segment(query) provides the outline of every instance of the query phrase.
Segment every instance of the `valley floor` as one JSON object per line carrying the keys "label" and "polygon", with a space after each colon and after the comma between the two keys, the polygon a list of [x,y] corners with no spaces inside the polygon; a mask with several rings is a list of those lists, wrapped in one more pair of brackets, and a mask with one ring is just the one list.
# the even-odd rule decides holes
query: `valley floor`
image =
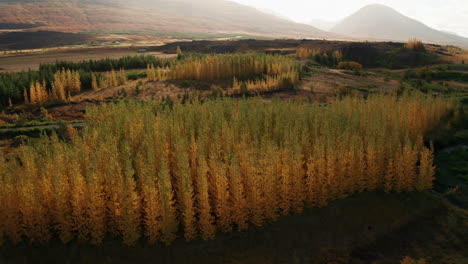
{"label": "valley floor", "polygon": [[[16,246],[5,244],[0,247],[0,263],[195,263],[253,263],[257,264],[282,263],[386,264],[399,263],[406,256],[416,259],[424,258],[428,264],[468,264],[468,196],[467,181],[459,177],[467,168],[464,153],[440,151],[436,153],[437,177],[434,190],[424,192],[402,193],[367,192],[359,193],[345,199],[333,202],[328,207],[307,209],[302,214],[283,217],[262,227],[250,227],[247,231],[218,234],[213,242],[197,240],[188,242],[182,239],[176,240],[170,247],[159,244],[152,246],[142,243],[132,247],[123,246],[121,241],[107,241],[100,247],[74,242],[64,245],[56,241],[47,247],[33,246],[26,243]],[[21,105],[15,106],[14,113],[18,116],[29,111],[31,117],[49,119],[54,122],[83,120],[86,107],[122,99],[152,100],[156,98],[181,98],[189,93],[208,97],[213,96],[211,89],[214,84],[228,90],[232,79],[211,82],[195,81],[151,81],[141,78],[134,80],[128,80],[125,84],[96,91],[88,90],[72,97],[70,102],[47,106],[46,117],[42,109]],[[351,94],[393,93],[408,86],[411,80],[403,79],[403,70],[382,70],[374,68],[361,72],[356,72],[312,65],[296,89],[269,91],[257,94],[265,99],[276,98],[291,98],[321,103],[327,103],[335,98]],[[91,59],[116,58],[137,54],[138,48],[121,48],[96,48],[60,50],[52,53],[12,54],[0,55],[0,72],[37,69],[40,63],[52,63],[57,60],[78,61]],[[466,97],[467,82],[457,81],[445,81],[441,79],[423,83],[420,88],[429,87],[432,95],[445,89],[451,93],[458,93]],[[11,152],[16,150],[17,136],[0,141],[0,151]],[[175,54],[165,54],[160,52],[143,53],[171,59]],[[61,127],[55,123],[35,126],[35,128]],[[5,122],[4,126],[14,126],[13,122]],[[132,70],[126,73],[139,73],[141,70]],[[170,44],[168,50],[176,50]],[[200,48],[207,48],[200,44]]]}
{"label": "valley floor", "polygon": [[[1,55],[0,53],[0,72],[17,72],[30,70],[38,70],[40,64],[47,64],[54,63],[57,61],[66,61],[77,62],[85,60],[96,60],[108,58],[121,58],[127,56],[132,56],[139,55],[138,50],[140,48],[130,47],[121,48],[117,47],[113,48],[66,48],[50,51],[36,52],[12,53]],[[140,55],[151,55],[163,58],[171,58],[175,56],[171,54],[165,54],[158,52],[147,52]]]}

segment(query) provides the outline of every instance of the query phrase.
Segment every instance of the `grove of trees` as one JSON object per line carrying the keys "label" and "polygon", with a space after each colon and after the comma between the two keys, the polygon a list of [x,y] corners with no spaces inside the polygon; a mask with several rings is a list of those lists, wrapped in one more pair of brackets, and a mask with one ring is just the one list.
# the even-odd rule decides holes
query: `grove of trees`
{"label": "grove of trees", "polygon": [[434,174],[433,151],[423,144],[423,135],[453,108],[452,102],[439,98],[406,95],[401,97],[372,95],[368,99],[348,98],[332,103],[325,107],[304,102],[254,99],[236,100],[232,99],[166,104],[135,102],[123,102],[92,107],[86,114],[86,126],[80,133],[70,128],[67,139],[63,140],[55,136],[42,138],[39,142],[23,145],[15,152],[0,158],[0,241],[23,242],[42,244],[56,238],[66,243],[73,240],[98,244],[108,239],[120,238],[126,244],[132,245],[139,241],[170,243],[179,236],[189,240],[198,238],[213,239],[216,233],[244,230],[251,225],[260,226],[283,215],[302,212],[307,207],[326,206],[329,202],[358,192],[378,190],[389,192],[423,191],[431,188]]}
{"label": "grove of trees", "polygon": [[114,70],[125,69],[145,69],[148,64],[152,64],[161,67],[169,66],[176,60],[164,59],[149,55],[145,56],[140,56],[130,56],[118,59],[111,59],[93,60],[78,62],[71,62],[59,61],[53,64],[45,64],[41,65],[38,71],[30,71],[14,73],[0,73],[0,106],[8,106],[10,101],[15,104],[24,102],[24,91],[29,92],[31,86],[37,83],[44,84],[48,94],[53,90],[54,75],[58,72],[70,70],[78,73],[80,77],[81,89],[83,90],[92,89],[93,83],[93,75],[101,75],[101,72],[110,72]]}

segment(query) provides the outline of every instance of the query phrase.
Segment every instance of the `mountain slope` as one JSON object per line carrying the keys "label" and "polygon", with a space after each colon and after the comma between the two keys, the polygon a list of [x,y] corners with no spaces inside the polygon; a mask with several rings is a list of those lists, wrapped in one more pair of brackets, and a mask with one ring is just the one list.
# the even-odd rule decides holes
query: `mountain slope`
{"label": "mountain slope", "polygon": [[322,30],[327,31],[328,31],[334,27],[338,22],[336,21],[330,21],[319,19],[311,19],[307,24],[315,27]]}
{"label": "mountain slope", "polygon": [[468,47],[468,39],[455,35],[433,29],[418,21],[405,16],[393,9],[383,5],[376,4],[364,7],[352,15],[343,20],[331,29],[331,32],[361,39],[372,40],[406,41],[411,38],[416,38],[428,43],[447,44]]}
{"label": "mountain slope", "polygon": [[71,32],[96,30],[115,31],[149,31],[172,32],[198,32],[247,34],[264,36],[287,37],[329,38],[337,37],[333,34],[323,31],[308,25],[300,24],[285,20],[273,15],[264,13],[256,9],[225,0],[137,0],[133,1],[117,0],[0,0],[0,23],[7,24],[39,24],[44,25],[38,29]]}

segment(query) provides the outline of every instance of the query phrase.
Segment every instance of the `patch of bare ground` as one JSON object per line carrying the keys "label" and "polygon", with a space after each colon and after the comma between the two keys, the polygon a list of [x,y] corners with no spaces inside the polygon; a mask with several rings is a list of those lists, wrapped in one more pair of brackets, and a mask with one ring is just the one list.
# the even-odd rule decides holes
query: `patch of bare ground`
{"label": "patch of bare ground", "polygon": [[388,92],[392,92],[399,88],[399,81],[389,79],[387,80],[383,77],[376,75],[371,72],[368,73],[364,76],[355,75],[351,72],[344,70],[321,68],[314,68],[314,71],[310,76],[306,77],[300,87],[303,90],[310,90],[316,94],[328,96],[332,95],[341,88],[360,88],[367,89],[371,91]]}
{"label": "patch of bare ground", "polygon": [[101,101],[119,97],[136,99],[149,100],[159,99],[169,97],[175,98],[193,90],[189,88],[181,88],[169,82],[157,82],[135,81],[128,81],[125,85],[117,86],[112,88],[95,91],[88,91],[74,97],[73,100],[78,102],[87,101]]}
{"label": "patch of bare ground", "polygon": [[427,50],[431,53],[435,54],[441,57],[444,61],[456,64],[459,64],[463,62],[468,63],[468,51],[462,49],[457,47],[449,46],[429,45],[425,45],[426,49]]}
{"label": "patch of bare ground", "polygon": [[[175,99],[184,97],[186,95],[199,96],[203,98],[211,96],[210,86],[214,84],[222,87],[226,94],[230,94],[231,85],[230,81],[203,82],[193,81],[163,81],[149,82],[141,80],[129,81],[124,85],[96,91],[87,91],[73,97],[70,103],[61,105],[48,107],[49,113],[57,120],[64,120],[68,121],[80,119],[84,119],[85,108],[115,99],[135,99],[147,101],[159,101],[168,98]],[[321,103],[325,103],[331,101],[334,95],[331,90],[325,98],[318,94],[314,93],[309,90],[299,87],[294,90],[281,90],[258,93],[252,93],[248,96],[259,96],[268,100],[277,98],[282,99],[306,100]],[[232,95],[236,98],[241,98],[244,96],[238,95]]]}
{"label": "patch of bare ground", "polygon": [[112,88],[95,91],[87,91],[72,98],[71,102],[61,105],[49,107],[48,111],[54,118],[68,121],[80,119],[83,119],[86,108],[114,99],[137,99],[149,101],[150,100],[160,100],[169,97],[174,99],[182,96],[188,93],[208,93],[208,91],[204,92],[189,88],[181,88],[169,82],[141,82],[140,86],[138,81],[128,81],[125,85],[117,86]]}

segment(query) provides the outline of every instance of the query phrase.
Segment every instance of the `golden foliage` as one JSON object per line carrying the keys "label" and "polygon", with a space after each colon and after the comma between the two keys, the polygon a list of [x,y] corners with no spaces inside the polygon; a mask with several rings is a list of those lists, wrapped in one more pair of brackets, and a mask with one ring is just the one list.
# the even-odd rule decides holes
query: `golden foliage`
{"label": "golden foliage", "polygon": [[[239,82],[235,77],[233,80],[233,88],[230,94],[243,94],[250,91],[259,92],[272,91],[285,88],[288,89],[292,87],[283,87],[285,83],[284,82],[288,82],[288,85],[292,86],[299,81],[299,75],[297,71],[291,71],[283,73],[277,75],[267,76],[263,79],[257,80],[250,80],[243,82]],[[245,91],[241,88],[244,87]]]}
{"label": "golden foliage", "polygon": [[62,70],[54,74],[54,79],[52,85],[52,89],[50,93],[50,98],[55,101],[66,102],[70,100],[72,95],[78,94],[81,90],[81,85],[80,76],[78,71],[68,70],[62,69]]}
{"label": "golden foliage", "polygon": [[117,73],[115,70],[101,74],[99,78],[94,74],[92,74],[92,86],[93,90],[100,90],[112,88],[120,85],[124,85],[127,81],[127,76],[124,69],[121,68]]}
{"label": "golden foliage", "polygon": [[352,61],[346,61],[344,62],[340,62],[337,67],[340,69],[351,70],[361,70],[363,67],[360,63]]}
{"label": "golden foliage", "polygon": [[[155,68],[154,65],[147,65],[147,81],[186,80],[213,80],[233,78],[233,88],[230,94],[245,93],[249,91],[253,91],[257,92],[274,90],[282,88],[283,82],[288,79],[292,86],[299,81],[299,77],[298,66],[293,59],[283,56],[276,56],[260,54],[232,54],[228,55],[213,55],[201,57],[187,57],[177,63],[170,68]],[[238,78],[250,79],[246,81],[238,81]],[[222,91],[216,90],[212,94],[218,94]],[[255,80],[251,79],[255,77]]]}
{"label": "golden foliage", "polygon": [[328,202],[366,190],[407,191],[431,189],[434,174],[433,151],[423,145],[421,137],[453,108],[451,102],[440,98],[409,96],[400,97],[373,95],[367,99],[347,98],[324,107],[303,102],[222,99],[204,102],[176,103],[170,108],[152,103],[125,102],[90,108],[87,112],[87,126],[79,134],[69,127],[68,140],[62,141],[55,136],[30,145],[22,145],[17,153],[0,159],[0,220],[0,237],[16,243],[24,240],[34,243],[47,243],[55,233],[64,243],[75,240],[98,244],[108,237],[122,239],[124,243],[131,245],[144,238],[152,243],[158,242],[171,243],[180,232],[187,239],[213,239],[217,231],[245,230],[249,224],[261,225],[282,215],[301,212],[305,207],[326,206]]}
{"label": "golden foliage", "polygon": [[190,57],[186,58],[179,63],[174,65],[171,69],[169,79],[203,80],[230,79],[234,77],[248,77],[265,74],[270,76],[293,71],[297,71],[297,65],[294,59],[284,56],[277,56],[261,54],[227,54],[225,55],[212,55],[201,57]]}
{"label": "golden foliage", "polygon": [[312,49],[300,47],[296,51],[296,57],[302,59],[312,58],[316,56],[316,55],[320,55],[324,57],[326,57],[330,55],[336,59],[337,61],[341,61],[343,59],[343,55],[342,51],[338,50],[327,52],[322,51],[319,49]]}
{"label": "golden foliage", "polygon": [[23,93],[24,100],[26,104],[43,104],[47,102],[66,102],[71,99],[71,95],[78,94],[81,90],[81,83],[80,76],[78,71],[67,70],[63,69],[64,70],[59,71],[54,74],[54,78],[52,84],[52,89],[48,92],[45,81],[41,82],[34,82],[30,84],[29,93],[25,90]]}
{"label": "golden foliage", "polygon": [[[200,57],[190,56],[181,60],[170,68],[156,68],[152,65],[147,65],[147,77],[148,81],[183,80],[212,80],[238,78],[249,78],[264,75],[268,77],[278,79],[282,77],[278,75],[287,75],[295,78],[298,74],[298,66],[294,59],[283,56],[276,56],[261,54],[229,54],[225,55],[212,55]],[[258,86],[264,86],[264,84],[257,83]],[[272,82],[272,80],[266,80],[263,82]]]}
{"label": "golden foliage", "polygon": [[301,47],[296,50],[296,57],[303,59],[311,57],[322,53],[319,49],[315,49],[303,48]]}
{"label": "golden foliage", "polygon": [[39,83],[41,82],[33,82],[35,83],[31,83],[29,91],[29,98],[28,98],[26,90],[24,94],[25,98],[25,102],[26,102],[30,104],[42,104],[48,101],[49,95],[47,91],[45,82]]}
{"label": "golden foliage", "polygon": [[413,38],[414,39],[410,39],[405,45],[406,48],[410,50],[416,51],[420,51],[422,52],[426,51],[425,47],[422,41],[421,41],[417,39]]}
{"label": "golden foliage", "polygon": [[155,68],[153,64],[149,64],[148,66],[147,64],[147,80],[151,82],[152,81],[165,81],[171,79],[170,74],[169,75],[170,69],[167,67],[159,67]]}

